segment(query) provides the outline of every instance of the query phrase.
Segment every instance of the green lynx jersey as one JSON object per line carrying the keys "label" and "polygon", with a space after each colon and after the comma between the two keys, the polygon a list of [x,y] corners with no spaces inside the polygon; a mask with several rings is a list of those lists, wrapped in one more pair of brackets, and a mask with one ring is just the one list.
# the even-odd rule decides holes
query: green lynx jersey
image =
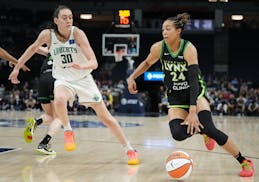
{"label": "green lynx jersey", "polygon": [[[167,90],[168,99],[170,106],[177,106],[184,108],[188,108],[190,104],[190,85],[188,79],[188,64],[183,55],[186,48],[190,42],[186,40],[182,39],[181,39],[180,43],[180,47],[177,53],[173,53],[169,46],[164,42],[164,39],[162,42],[162,46],[160,55],[160,59],[162,66],[162,70],[164,74],[164,85],[166,86]],[[204,95],[204,94],[206,90],[205,84],[202,78],[201,74],[199,74],[198,81],[199,79],[200,89],[200,93],[198,98]]]}
{"label": "green lynx jersey", "polygon": [[39,80],[38,94],[37,99],[39,103],[44,104],[50,103],[54,98],[54,92],[53,94],[54,87],[54,83],[55,79],[52,76],[52,70],[53,60],[51,55],[49,53],[46,58],[44,60],[41,67],[41,72]]}
{"label": "green lynx jersey", "polygon": [[53,60],[50,54],[48,54],[46,58],[44,60],[41,67],[41,74],[49,72],[51,73],[52,71]]}

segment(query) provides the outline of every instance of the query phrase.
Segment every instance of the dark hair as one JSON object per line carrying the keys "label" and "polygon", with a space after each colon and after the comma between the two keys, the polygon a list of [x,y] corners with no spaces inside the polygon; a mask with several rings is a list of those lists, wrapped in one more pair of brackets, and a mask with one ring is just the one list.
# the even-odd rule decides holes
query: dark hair
{"label": "dark hair", "polygon": [[[55,10],[52,17],[54,20],[54,18],[58,18],[59,12],[64,9],[69,9],[72,13],[72,10],[67,6],[63,5],[59,5]],[[64,38],[65,38],[59,31],[57,26],[54,22],[53,20],[52,23],[46,28],[51,29],[52,29],[60,36]]]}
{"label": "dark hair", "polygon": [[183,33],[184,27],[187,23],[188,23],[190,19],[190,15],[187,13],[181,13],[183,14],[178,14],[178,15],[174,17],[170,17],[165,20],[167,20],[172,21],[176,29],[177,29],[181,28]]}

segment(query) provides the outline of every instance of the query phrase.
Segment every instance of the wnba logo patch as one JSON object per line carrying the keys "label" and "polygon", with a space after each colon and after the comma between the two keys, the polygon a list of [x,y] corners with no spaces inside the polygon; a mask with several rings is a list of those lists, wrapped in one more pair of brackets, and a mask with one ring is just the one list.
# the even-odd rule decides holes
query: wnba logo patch
{"label": "wnba logo patch", "polygon": [[94,95],[93,98],[93,100],[97,102],[98,100],[99,102],[100,98],[98,95]]}
{"label": "wnba logo patch", "polygon": [[74,44],[75,42],[74,38],[73,40],[72,38],[70,41],[69,39],[69,44]]}

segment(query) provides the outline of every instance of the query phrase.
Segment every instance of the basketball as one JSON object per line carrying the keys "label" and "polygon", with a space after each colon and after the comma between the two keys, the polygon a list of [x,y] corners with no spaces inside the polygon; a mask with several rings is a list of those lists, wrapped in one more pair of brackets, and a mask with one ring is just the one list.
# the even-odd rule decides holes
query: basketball
{"label": "basketball", "polygon": [[182,151],[175,151],[167,158],[166,163],[166,170],[170,176],[174,179],[178,180],[182,180],[188,178],[190,175],[192,171],[193,167],[193,161],[187,153]]}

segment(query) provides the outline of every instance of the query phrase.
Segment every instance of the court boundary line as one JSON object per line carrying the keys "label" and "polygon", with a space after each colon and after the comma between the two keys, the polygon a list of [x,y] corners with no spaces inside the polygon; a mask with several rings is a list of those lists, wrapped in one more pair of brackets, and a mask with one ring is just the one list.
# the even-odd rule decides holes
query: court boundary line
{"label": "court boundary line", "polygon": [[[15,148],[11,150],[6,151],[2,152],[0,152],[0,156],[1,155],[8,153],[14,152],[17,151],[22,150],[22,148]],[[0,148],[13,148],[13,147],[0,146]]]}

